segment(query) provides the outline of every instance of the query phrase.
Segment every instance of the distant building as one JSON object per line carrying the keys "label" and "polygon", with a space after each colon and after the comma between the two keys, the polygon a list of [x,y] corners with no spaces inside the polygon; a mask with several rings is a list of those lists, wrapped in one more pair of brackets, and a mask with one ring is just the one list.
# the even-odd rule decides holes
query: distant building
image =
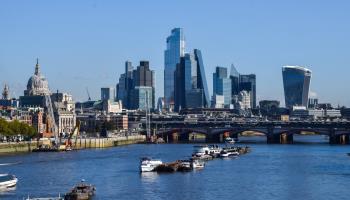
{"label": "distant building", "polygon": [[[216,67],[216,71],[217,72],[213,73],[213,101],[214,107],[220,107],[221,102],[215,102],[221,98],[219,97],[219,99],[214,96],[224,96],[224,106],[228,108],[232,102],[231,100],[232,96],[231,94],[232,90],[231,89],[232,85],[231,84],[231,80],[227,75],[227,68],[221,67],[217,66],[219,67]],[[218,104],[220,105],[215,105]]]}
{"label": "distant building", "polygon": [[267,116],[276,115],[278,114],[278,110],[280,105],[280,102],[276,100],[261,100],[263,101],[259,101],[259,103],[260,111],[263,116]]}
{"label": "distant building", "polygon": [[[132,66],[131,62],[127,61],[125,64],[125,73],[120,76],[119,81],[117,85],[117,97],[116,99],[122,102],[124,108],[133,110],[142,109],[140,110],[146,109],[146,100],[147,98],[148,108],[152,110],[155,108],[155,72],[152,70],[150,70],[149,61],[140,61],[140,64],[135,70]],[[148,98],[145,97],[147,92]]]}
{"label": "distant building", "polygon": [[243,110],[251,109],[251,99],[250,92],[244,90],[242,91],[238,94],[238,96],[239,108]]}
{"label": "distant building", "polygon": [[175,28],[171,31],[171,35],[166,39],[167,47],[164,53],[164,68],[165,66],[164,73],[164,100],[166,109],[168,109],[173,106],[174,102],[174,92],[175,88],[174,81],[174,73],[176,69],[176,65],[180,62],[180,58],[184,56],[185,52],[185,38],[183,33],[183,29],[179,28]]}
{"label": "distant building", "polygon": [[184,57],[182,57],[180,62],[177,66],[174,74],[175,80],[175,91],[174,95],[175,103],[175,112],[185,108],[200,108],[209,107],[210,103],[209,93],[206,80],[203,62],[200,50],[195,49],[193,53],[189,54],[188,52]]}
{"label": "distant building", "polygon": [[318,108],[318,99],[316,98],[309,98],[308,101],[308,108],[314,108],[312,109]]}
{"label": "distant building", "polygon": [[239,78],[239,91],[245,91],[249,92],[250,98],[250,108],[256,108],[256,75],[254,74],[250,74],[248,75],[240,75]]}
{"label": "distant building", "polygon": [[162,112],[165,108],[164,97],[159,97],[157,103],[157,108],[158,112]]}
{"label": "distant building", "polygon": [[284,66],[282,69],[283,80],[285,99],[285,103],[286,107],[291,108],[294,106],[301,106],[308,107],[309,89],[311,77],[311,70],[308,69],[303,67],[297,66]]}
{"label": "distant building", "polygon": [[239,84],[239,77],[240,75],[234,65],[232,63],[231,68],[230,76],[231,82],[231,92],[232,96],[234,95],[238,95],[239,91],[240,91]]}
{"label": "distant building", "polygon": [[112,87],[104,87],[106,88],[101,88],[101,101],[107,100],[114,101],[115,101],[115,97],[116,97],[115,93],[115,89]]}

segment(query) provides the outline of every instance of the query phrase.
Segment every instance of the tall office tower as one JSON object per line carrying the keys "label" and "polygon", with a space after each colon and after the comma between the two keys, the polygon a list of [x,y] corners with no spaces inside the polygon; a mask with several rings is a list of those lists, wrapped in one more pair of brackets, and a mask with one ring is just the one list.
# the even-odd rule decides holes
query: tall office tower
{"label": "tall office tower", "polygon": [[149,65],[149,61],[140,61],[140,66],[138,66],[136,70],[133,71],[133,81],[132,85],[134,86],[132,93],[130,96],[130,101],[132,104],[131,108],[134,109],[145,109],[147,104],[149,109],[153,109],[155,105],[155,74],[153,70],[150,70]]}
{"label": "tall office tower", "polygon": [[133,76],[132,78],[133,72],[133,67],[131,62],[130,61],[126,61],[125,64],[125,71],[124,73],[120,75],[119,81],[117,85],[117,95],[116,99],[122,101],[124,107],[128,109],[129,109],[130,95],[130,93],[133,88]]}
{"label": "tall office tower", "polygon": [[282,72],[284,89],[285,99],[285,103],[286,107],[291,108],[294,106],[303,106],[308,107],[309,88],[310,84],[311,76],[312,71],[308,69],[303,67],[297,66],[283,66],[282,68]]}
{"label": "tall office tower", "polygon": [[242,91],[246,91],[250,93],[250,108],[256,108],[256,75],[254,74],[250,74],[248,75],[240,75],[239,78],[239,90]]}
{"label": "tall office tower", "polygon": [[[214,73],[213,74],[213,102],[214,106],[212,107],[229,107],[231,103],[232,94],[231,93],[231,79],[227,77],[227,68],[217,66],[216,68],[216,72]],[[216,96],[223,96],[224,101],[217,102],[218,99],[221,99]],[[223,106],[221,105],[218,104],[223,104]]]}
{"label": "tall office tower", "polygon": [[167,38],[166,43],[167,41],[167,47],[164,53],[164,68],[165,66],[164,73],[164,97],[165,105],[166,109],[171,109],[171,105],[175,104],[174,103],[174,92],[175,88],[174,83],[175,85],[174,78],[174,73],[176,69],[176,65],[180,62],[180,58],[184,56],[185,52],[185,39],[182,28],[175,28],[171,31],[171,35]]}
{"label": "tall office tower", "polygon": [[105,88],[101,88],[101,99],[102,101],[109,100],[114,102],[115,100],[115,89],[112,87],[107,87]]}
{"label": "tall office tower", "polygon": [[240,75],[234,65],[232,63],[231,68],[230,76],[231,82],[231,91],[232,95],[238,95],[239,91],[239,77]]}
{"label": "tall office tower", "polygon": [[175,80],[175,90],[174,94],[175,106],[175,111],[185,108],[201,108],[209,106],[209,94],[205,74],[201,53],[199,50],[195,49],[193,53],[189,54],[188,52],[185,56],[181,58],[180,63],[178,64],[174,74]]}

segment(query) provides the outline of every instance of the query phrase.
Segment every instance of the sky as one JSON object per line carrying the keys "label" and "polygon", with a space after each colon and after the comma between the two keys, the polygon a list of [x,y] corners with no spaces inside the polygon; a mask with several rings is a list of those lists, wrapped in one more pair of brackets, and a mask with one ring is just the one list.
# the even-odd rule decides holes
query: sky
{"label": "sky", "polygon": [[51,90],[71,93],[76,101],[88,100],[86,89],[87,87],[93,99],[100,99],[100,87],[115,86],[120,75],[124,70],[124,62],[129,59],[136,67],[140,60],[149,60],[151,68],[156,71],[156,97],[163,96],[164,51],[166,47],[166,39],[173,27],[183,27],[186,40],[186,51],[190,52],[193,48],[201,49],[210,93],[212,93],[212,74],[217,66],[229,67],[233,63],[241,74],[255,73],[257,77],[257,100],[272,99],[280,100],[284,106],[284,96],[281,67],[285,65],[297,65],[304,66],[312,70],[312,75],[310,93],[321,102],[331,102],[334,106],[341,105],[350,106],[349,80],[350,68],[350,1],[302,0],[285,1],[277,0],[191,0],[149,0],[145,1],[139,0],[116,1],[78,0],[74,1],[66,0],[55,1],[37,0],[0,0],[0,85],[9,84],[12,96],[17,97],[23,94],[28,80],[34,72],[36,58],[39,58],[42,72],[48,80]]}

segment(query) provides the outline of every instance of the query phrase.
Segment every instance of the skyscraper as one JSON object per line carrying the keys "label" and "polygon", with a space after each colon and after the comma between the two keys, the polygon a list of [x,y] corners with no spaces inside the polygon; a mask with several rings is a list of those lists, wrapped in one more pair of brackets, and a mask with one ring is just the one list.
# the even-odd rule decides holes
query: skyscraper
{"label": "skyscraper", "polygon": [[114,102],[115,100],[115,89],[112,87],[107,87],[105,88],[101,88],[101,99],[102,101],[109,100]]}
{"label": "skyscraper", "polygon": [[174,92],[175,88],[174,77],[174,73],[176,69],[176,65],[180,62],[180,58],[184,56],[185,52],[185,40],[182,28],[175,28],[171,31],[171,35],[167,38],[166,43],[167,41],[167,47],[164,53],[164,67],[165,65],[164,74],[164,96],[165,106],[168,110],[170,106],[170,105],[175,103],[174,102]]}
{"label": "skyscraper", "polygon": [[[231,103],[231,87],[232,87],[231,83],[231,79],[227,77],[227,68],[217,66],[216,68],[216,72],[214,73],[213,74],[213,101],[214,105],[217,104],[216,99],[219,99],[215,96],[223,96],[224,100],[223,105],[224,103],[224,107],[229,107],[229,106]],[[221,106],[213,106],[216,107],[223,107]]]}
{"label": "skyscraper", "polygon": [[285,66],[283,67],[282,68],[282,72],[284,89],[285,99],[285,105],[290,108],[293,106],[303,106],[308,107],[309,88],[310,84],[311,76],[311,70],[308,69],[303,67],[297,66]]}
{"label": "skyscraper", "polygon": [[233,64],[231,66],[230,78],[231,80],[231,91],[232,95],[238,95],[239,91],[239,74],[237,70]]}
{"label": "skyscraper", "polygon": [[247,75],[240,75],[239,78],[239,91],[246,91],[250,93],[250,108],[256,108],[256,75],[254,74],[251,74]]}
{"label": "skyscraper", "polygon": [[181,57],[181,61],[177,66],[174,74],[175,80],[175,91],[174,95],[175,105],[175,111],[185,108],[200,108],[209,106],[209,94],[205,74],[201,53],[199,50],[195,49],[193,53],[188,53],[183,57]]}
{"label": "skyscraper", "polygon": [[130,96],[131,91],[133,88],[133,67],[131,62],[130,61],[126,61],[125,64],[125,73],[121,74],[117,86],[117,94],[116,99],[122,101],[125,108],[129,108],[130,107],[129,102],[130,104]]}

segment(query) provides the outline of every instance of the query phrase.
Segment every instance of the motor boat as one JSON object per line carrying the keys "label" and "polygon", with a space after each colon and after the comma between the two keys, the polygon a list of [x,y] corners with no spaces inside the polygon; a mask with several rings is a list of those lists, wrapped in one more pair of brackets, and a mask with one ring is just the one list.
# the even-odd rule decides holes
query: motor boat
{"label": "motor boat", "polygon": [[236,143],[235,142],[235,139],[230,137],[227,137],[223,140],[225,140],[225,143],[232,144]]}
{"label": "motor boat", "polygon": [[179,163],[178,171],[191,171],[192,169],[191,164],[191,160],[180,160]]}
{"label": "motor boat", "polygon": [[141,158],[140,167],[140,172],[150,172],[154,171],[155,168],[160,165],[164,163],[161,160],[153,159],[146,157],[145,158]]}
{"label": "motor boat", "polygon": [[222,148],[217,145],[210,145],[209,148],[209,154],[215,158],[219,157],[220,155],[221,150],[222,152]]}
{"label": "motor boat", "polygon": [[208,146],[195,146],[195,150],[193,156],[200,157],[205,155],[209,155],[210,154],[210,150]]}
{"label": "motor boat", "polygon": [[200,160],[192,160],[191,163],[191,168],[194,169],[203,169],[205,165],[205,162],[204,162]]}
{"label": "motor boat", "polygon": [[81,183],[80,183],[73,187],[73,189],[67,193],[64,197],[64,200],[89,200],[94,196],[96,189],[93,185],[85,183],[85,180],[82,180]]}
{"label": "motor boat", "polygon": [[230,156],[234,157],[239,156],[239,153],[237,148],[233,147],[231,148],[224,148],[220,153],[220,157],[232,157]]}
{"label": "motor boat", "polygon": [[4,189],[5,188],[10,188],[15,187],[18,181],[18,178],[17,180],[16,176],[8,174],[0,174],[0,188]]}

